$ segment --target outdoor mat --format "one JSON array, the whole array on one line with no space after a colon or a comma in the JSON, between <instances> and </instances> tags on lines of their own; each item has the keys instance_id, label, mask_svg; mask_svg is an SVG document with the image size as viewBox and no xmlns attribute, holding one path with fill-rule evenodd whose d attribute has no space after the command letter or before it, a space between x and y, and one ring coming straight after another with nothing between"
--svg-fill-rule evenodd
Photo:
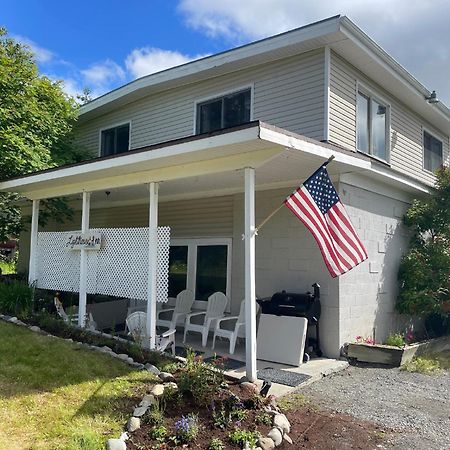
<instances>
[{"instance_id":1,"label":"outdoor mat","mask_svg":"<svg viewBox=\"0 0 450 450\"><path fill-rule=\"evenodd\" d=\"M237 360L230 358L222 358L224 359L220 360L224 362L220 365L226 370L234 370L245 366L245 362ZM205 362L212 364L213 364L216 357L210 357L205 359Z\"/></svg>"},{"instance_id":2,"label":"outdoor mat","mask_svg":"<svg viewBox=\"0 0 450 450\"><path fill-rule=\"evenodd\" d=\"M295 387L299 385L308 380L311 376L304 374L291 372L278 369L270 368L266 368L257 371L257 378L263 380L285 385L292 387Z\"/></svg>"},{"instance_id":3,"label":"outdoor mat","mask_svg":"<svg viewBox=\"0 0 450 450\"><path fill-rule=\"evenodd\" d=\"M176 355L181 357L186 358L188 349L183 347L177 346L175 348L175 353ZM194 352L196 356L200 356L204 354L204 352L194 350Z\"/></svg>"}]
</instances>

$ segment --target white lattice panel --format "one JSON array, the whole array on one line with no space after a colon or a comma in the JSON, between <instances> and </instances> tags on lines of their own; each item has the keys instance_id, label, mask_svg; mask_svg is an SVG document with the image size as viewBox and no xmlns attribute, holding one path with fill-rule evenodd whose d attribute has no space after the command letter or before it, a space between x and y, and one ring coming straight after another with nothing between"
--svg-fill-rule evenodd
<instances>
[{"instance_id":1,"label":"white lattice panel","mask_svg":"<svg viewBox=\"0 0 450 450\"><path fill-rule=\"evenodd\" d=\"M44 289L78 292L79 288L80 264L80 251L69 251L66 246L67 239L71 233L65 232L39 232L36 259L37 281L37 287Z\"/></svg>"}]
</instances>

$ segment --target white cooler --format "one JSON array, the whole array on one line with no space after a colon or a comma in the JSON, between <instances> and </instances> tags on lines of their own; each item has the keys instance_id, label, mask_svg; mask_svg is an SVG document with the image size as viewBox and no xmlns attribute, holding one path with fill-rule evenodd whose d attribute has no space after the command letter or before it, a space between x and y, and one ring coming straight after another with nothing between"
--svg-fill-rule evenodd
<instances>
[{"instance_id":1,"label":"white cooler","mask_svg":"<svg viewBox=\"0 0 450 450\"><path fill-rule=\"evenodd\" d=\"M308 320L304 317L282 316L267 314L261 314L260 319L257 337L257 358L263 360L297 366L303 363L303 358L305 346Z\"/></svg>"}]
</instances>

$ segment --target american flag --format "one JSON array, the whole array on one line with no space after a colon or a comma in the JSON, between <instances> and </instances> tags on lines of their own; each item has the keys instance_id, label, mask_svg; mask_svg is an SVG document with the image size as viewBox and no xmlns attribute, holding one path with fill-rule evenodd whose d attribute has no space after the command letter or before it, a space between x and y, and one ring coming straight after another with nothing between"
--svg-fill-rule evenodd
<instances>
[{"instance_id":1,"label":"american flag","mask_svg":"<svg viewBox=\"0 0 450 450\"><path fill-rule=\"evenodd\" d=\"M330 179L326 168L324 164L294 192L285 200L285 204L303 223L313 235L319 247L326 265L332 277L336 277L347 272L368 258L367 252L356 232L342 203Z\"/></svg>"}]
</instances>

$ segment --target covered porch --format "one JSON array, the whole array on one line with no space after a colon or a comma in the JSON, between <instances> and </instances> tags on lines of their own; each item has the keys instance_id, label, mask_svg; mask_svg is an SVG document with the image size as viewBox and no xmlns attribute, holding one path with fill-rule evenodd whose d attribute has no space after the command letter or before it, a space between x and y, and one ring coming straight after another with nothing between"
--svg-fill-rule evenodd
<instances>
[{"instance_id":1,"label":"covered porch","mask_svg":"<svg viewBox=\"0 0 450 450\"><path fill-rule=\"evenodd\" d=\"M181 242L186 234L191 239L212 239L206 229L177 230L177 225L182 218L170 212L174 202L188 206L193 202L201 202L206 211L226 197L233 197L231 225L232 233L221 231L220 225L214 232L214 243L221 239L230 242L225 293L230 301L226 313L237 314L241 301L245 300L245 340L238 347L233 359L245 361L245 373L250 380L255 380L258 366L256 355L256 296L267 296L292 282L277 264L277 259L289 259L289 271L301 273L304 269L299 262L303 258L289 258L287 254L290 240L295 239L296 231L283 215L284 224L267 225L267 238L261 241L258 260L255 253L256 225L273 210L273 204L281 204L286 192L297 186L331 155L335 155L335 161L329 168L330 175L337 180L341 174L362 171L370 168L370 162L346 151L258 122L253 122L247 125L206 135L194 136L139 149L115 157L99 158L80 164L46 171L1 183L0 190L17 192L33 201L30 239L29 276L30 283L36 281L39 201L48 198L66 196L75 204L81 202L78 227L82 233L90 233L98 211L123 210L125 215L133 205L148 205L146 217L141 217L142 225L148 228L148 266L145 301L148 321L146 325L153 347L155 338L157 294L157 227L161 224L171 227L177 232L171 235L171 245ZM80 325L84 325L87 297L87 268L88 250L81 248L80 253L79 278L79 299ZM206 309L205 299L198 298L196 289L195 309ZM314 250L304 247L303 265L308 265L308 256ZM333 297L333 284L325 287L325 296ZM261 208L255 209L255 199L265 198ZM195 338L190 340L189 345L196 348ZM223 222L229 222L231 218L223 217ZM318 280L310 278L308 285ZM318 276L323 274L318 266ZM177 336L177 345L182 342Z\"/></svg>"}]
</instances>

